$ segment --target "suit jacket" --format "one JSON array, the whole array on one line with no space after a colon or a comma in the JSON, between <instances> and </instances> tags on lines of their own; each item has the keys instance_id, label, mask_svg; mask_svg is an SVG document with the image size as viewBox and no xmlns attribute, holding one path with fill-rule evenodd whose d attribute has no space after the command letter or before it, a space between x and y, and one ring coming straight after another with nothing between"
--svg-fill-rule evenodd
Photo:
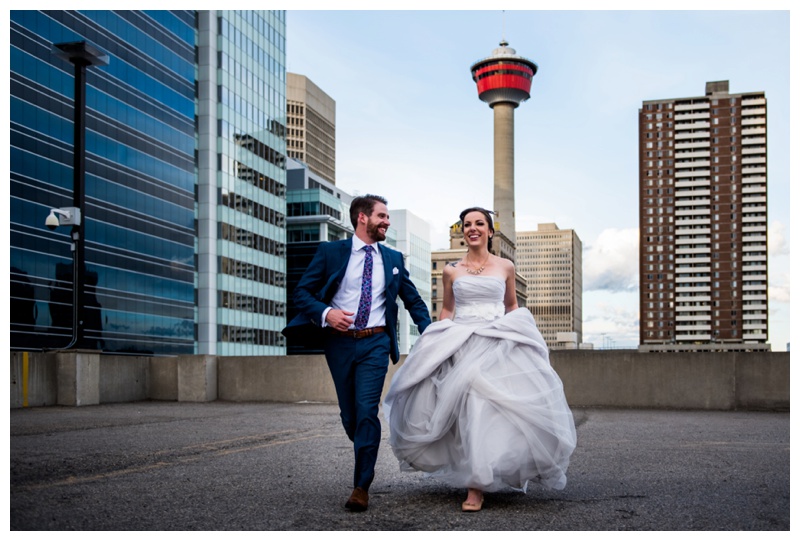
<instances>
[{"instance_id":1,"label":"suit jacket","mask_svg":"<svg viewBox=\"0 0 800 541\"><path fill-rule=\"evenodd\" d=\"M312 261L296 287L293 299L299 313L282 332L285 336L302 338L306 340L319 340L322 336L322 314L334 297L345 274L352 248L352 239L321 243ZM387 331L391 341L390 356L394 364L400 359L397 338L398 305L397 296L401 298L421 334L431 322L427 307L410 279L409 274L404 265L402 253L378 244L384 265L386 289L386 310L385 314Z\"/></svg>"}]
</instances>

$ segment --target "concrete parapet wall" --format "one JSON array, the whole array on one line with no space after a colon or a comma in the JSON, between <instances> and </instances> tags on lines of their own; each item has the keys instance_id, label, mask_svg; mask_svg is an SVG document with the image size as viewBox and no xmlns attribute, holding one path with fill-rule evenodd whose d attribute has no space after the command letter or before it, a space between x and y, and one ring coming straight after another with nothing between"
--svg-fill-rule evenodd
<instances>
[{"instance_id":1,"label":"concrete parapet wall","mask_svg":"<svg viewBox=\"0 0 800 541\"><path fill-rule=\"evenodd\" d=\"M318 355L294 355L283 357L220 357L218 378L219 392L218 399L231 401L326 402L337 402L336 393L324 356ZM390 363L384 389L384 395L391 381L391 377L398 366ZM401 362L406 357L401 355Z\"/></svg>"},{"instance_id":2,"label":"concrete parapet wall","mask_svg":"<svg viewBox=\"0 0 800 541\"><path fill-rule=\"evenodd\" d=\"M754 352L750 353L718 352L696 353L640 353L636 350L567 351L551 351L551 363L562 379L569 404L576 407L621 407L722 410L739 409L789 409L789 353Z\"/></svg>"},{"instance_id":3,"label":"concrete parapet wall","mask_svg":"<svg viewBox=\"0 0 800 541\"><path fill-rule=\"evenodd\" d=\"M336 395L324 356L222 357L199 355L172 357L142 357L103 355L93 352L28 353L11 352L11 407L62 405L84 405L111 402L154 400L197 402L214 401L336 402ZM574 407L603 407L725 410L743 409L788 410L790 400L789 379L789 353L765 352L641 353L635 350L557 350L551 352L551 362L562 379L569 404ZM384 392L398 366L390 364Z\"/></svg>"}]
</instances>

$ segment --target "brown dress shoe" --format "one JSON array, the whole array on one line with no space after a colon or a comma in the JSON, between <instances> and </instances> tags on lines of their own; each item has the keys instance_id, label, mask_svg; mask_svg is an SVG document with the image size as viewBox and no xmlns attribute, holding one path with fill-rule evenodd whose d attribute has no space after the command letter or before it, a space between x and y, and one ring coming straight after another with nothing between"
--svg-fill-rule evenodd
<instances>
[{"instance_id":1,"label":"brown dress shoe","mask_svg":"<svg viewBox=\"0 0 800 541\"><path fill-rule=\"evenodd\" d=\"M355 512L362 512L367 510L369 497L367 491L360 487L356 487L353 491L345 506L348 510Z\"/></svg>"}]
</instances>

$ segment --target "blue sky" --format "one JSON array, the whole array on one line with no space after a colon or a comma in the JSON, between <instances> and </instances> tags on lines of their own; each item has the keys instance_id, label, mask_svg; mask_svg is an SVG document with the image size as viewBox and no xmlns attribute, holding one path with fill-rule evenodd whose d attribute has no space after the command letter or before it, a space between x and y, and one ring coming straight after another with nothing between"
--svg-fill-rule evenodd
<instances>
[{"instance_id":1,"label":"blue sky","mask_svg":"<svg viewBox=\"0 0 800 541\"><path fill-rule=\"evenodd\" d=\"M637 116L643 100L704 95L706 81L729 80L731 93L765 91L768 102L768 215L769 226L770 340L774 351L784 351L789 340L789 154L790 14L786 2L758 4L781 9L769 11L488 11L466 10L341 11L291 10L287 12L287 70L307 76L337 102L337 185L353 194L374 192L388 197L390 209L407 209L430 223L433 249L446 248L448 229L463 208L474 205L493 206L493 111L479 99L469 69L472 63L489 55L503 37L522 55L539 64L530 99L515 111L515 167L517 231L534 230L539 223L555 222L562 229L574 229L584 244L584 341L621 347L638 344L638 147Z\"/></svg>"}]
</instances>

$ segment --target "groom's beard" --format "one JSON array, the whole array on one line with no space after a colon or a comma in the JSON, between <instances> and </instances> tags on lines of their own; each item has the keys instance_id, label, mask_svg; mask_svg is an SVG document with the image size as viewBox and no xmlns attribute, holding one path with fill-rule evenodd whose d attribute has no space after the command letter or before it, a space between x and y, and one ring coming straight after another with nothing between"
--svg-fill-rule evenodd
<instances>
[{"instance_id":1,"label":"groom's beard","mask_svg":"<svg viewBox=\"0 0 800 541\"><path fill-rule=\"evenodd\" d=\"M379 230L380 223L375 224L368 221L367 226L367 234L370 238L376 242L379 242L385 240L386 236L384 233Z\"/></svg>"}]
</instances>

